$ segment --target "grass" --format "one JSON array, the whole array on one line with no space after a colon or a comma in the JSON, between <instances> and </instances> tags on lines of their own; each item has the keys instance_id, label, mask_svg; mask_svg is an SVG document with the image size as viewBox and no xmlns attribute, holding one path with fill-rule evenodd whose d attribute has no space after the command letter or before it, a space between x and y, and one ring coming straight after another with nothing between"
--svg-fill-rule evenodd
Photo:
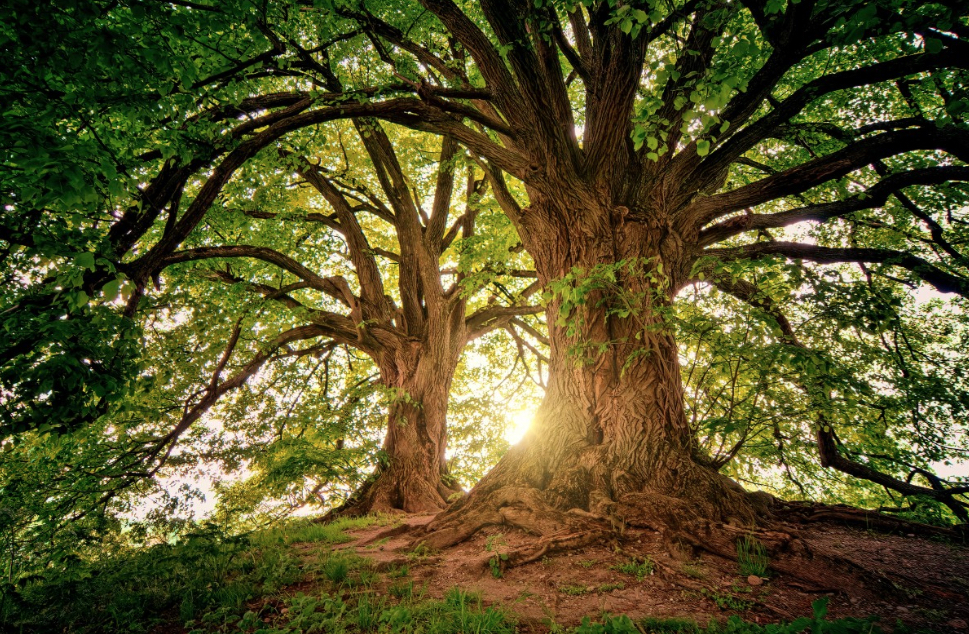
<instances>
[{"instance_id":1,"label":"grass","mask_svg":"<svg viewBox=\"0 0 969 634\"><path fill-rule=\"evenodd\" d=\"M826 619L828 598L823 598L812 603L813 615L796 619L789 623L785 622L763 625L744 621L736 616L731 616L724 623L712 619L705 627L690 619L666 619L644 618L636 622L624 615L617 616L605 615L600 622L584 618L581 625L571 630L569 634L802 634L806 632L821 634L885 634L873 620L849 618L830 621ZM897 634L904 634L910 630L897 623L893 630Z\"/></svg>"},{"instance_id":2,"label":"grass","mask_svg":"<svg viewBox=\"0 0 969 634\"><path fill-rule=\"evenodd\" d=\"M644 557L641 562L636 558L632 558L627 562L612 566L611 569L615 570L619 572L633 576L639 581L642 581L645 577L653 574L655 565L649 557Z\"/></svg>"},{"instance_id":3,"label":"grass","mask_svg":"<svg viewBox=\"0 0 969 634\"><path fill-rule=\"evenodd\" d=\"M738 541L736 546L738 559L738 565L741 575L746 576L754 576L763 577L767 576L769 567L769 558L765 547L761 542L751 535L745 535Z\"/></svg>"},{"instance_id":4,"label":"grass","mask_svg":"<svg viewBox=\"0 0 969 634\"><path fill-rule=\"evenodd\" d=\"M0 601L0 631L68 631L79 634L148 631L174 617L181 622L194 622L210 629L246 619L246 605L307 579L309 571L292 544L310 542L325 548L351 540L346 531L391 521L385 518L365 517L340 520L324 525L307 518L288 522L272 529L239 536L226 536L214 526L203 526L175 542L128 550L94 560L82 560L74 556L52 564L41 573L2 590L4 600ZM336 583L349 583L350 573L360 567L353 559L328 557L320 566L321 577ZM360 571L360 579L366 580L367 571Z\"/></svg>"},{"instance_id":5,"label":"grass","mask_svg":"<svg viewBox=\"0 0 969 634\"><path fill-rule=\"evenodd\" d=\"M561 593L571 596L579 596L587 594L593 591L588 586L579 584L580 585L563 585L558 588Z\"/></svg>"},{"instance_id":6,"label":"grass","mask_svg":"<svg viewBox=\"0 0 969 634\"><path fill-rule=\"evenodd\" d=\"M618 582L616 583L609 583L598 586L597 591L600 593L610 592L614 590L620 590L625 588L625 584L622 582Z\"/></svg>"},{"instance_id":7,"label":"grass","mask_svg":"<svg viewBox=\"0 0 969 634\"><path fill-rule=\"evenodd\" d=\"M378 575L369 560L332 548L346 540L343 530L380 520L367 519L337 523L338 530L303 521L249 536L228 537L211 528L186 536L175 544L163 544L93 561L69 560L14 588L4 587L8 600L0 602L0 632L70 632L80 634L112 634L163 631L182 625L193 634L227 633L252 634L441 634L514 634L515 616L501 607L485 606L480 595L453 587L441 601L432 599L407 576L405 567L387 575L391 585L382 596L373 591ZM580 627L570 628L550 622L551 630L565 634L800 634L806 630L827 634L877 634L882 631L870 620L848 619L826 622L826 602L815 602L814 616L801 618L792 623L761 626L732 617L725 623L712 622L704 628L690 621L647 619L635 622L625 616L605 616L599 621L584 620ZM624 583L589 586L563 586L561 592L575 596L621 589ZM306 550L290 546L314 538L325 553L316 565L306 566ZM741 610L748 606L741 598L709 592L705 595L724 609ZM652 570L652 561L636 559L616 567L627 574L643 577ZM305 592L291 596L288 589L300 582Z\"/></svg>"}]
</instances>

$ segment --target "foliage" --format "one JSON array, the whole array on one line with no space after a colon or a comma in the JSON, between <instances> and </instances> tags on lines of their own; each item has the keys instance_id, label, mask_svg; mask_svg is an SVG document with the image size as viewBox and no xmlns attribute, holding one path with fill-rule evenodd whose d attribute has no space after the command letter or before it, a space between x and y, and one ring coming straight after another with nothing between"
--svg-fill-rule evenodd
<instances>
[{"instance_id":1,"label":"foliage","mask_svg":"<svg viewBox=\"0 0 969 634\"><path fill-rule=\"evenodd\" d=\"M285 523L273 529L237 536L226 535L217 525L204 524L171 541L137 548L119 547L108 553L65 554L46 567L13 578L13 583L4 582L0 611L0 623L5 628L24 628L29 631L120 632L148 631L175 612L183 622L209 614L224 618L242 613L247 603L305 579L307 572L292 544L308 542L321 548L347 540L345 530L361 528L381 520L372 517L337 521L324 526L304 520ZM342 558L346 572L360 564ZM321 574L328 575L329 559L320 568Z\"/></svg>"},{"instance_id":2,"label":"foliage","mask_svg":"<svg viewBox=\"0 0 969 634\"><path fill-rule=\"evenodd\" d=\"M761 542L751 535L744 535L738 540L736 545L739 571L742 576L752 576L764 577L767 575L769 566L769 557L765 546Z\"/></svg>"},{"instance_id":3,"label":"foliage","mask_svg":"<svg viewBox=\"0 0 969 634\"><path fill-rule=\"evenodd\" d=\"M813 617L801 617L789 623L784 622L773 624L761 625L744 621L739 616L731 616L724 624L712 619L705 628L693 622L677 619L662 620L650 618L644 619L637 624L626 616L609 616L600 623L593 622L587 618L574 630L574 634L635 634L642 631L648 634L800 634L809 630L813 634L875 634L883 632L882 628L869 619L848 618L831 621L827 620L827 596L812 603ZM893 631L907 631L904 626L898 625Z\"/></svg>"},{"instance_id":4,"label":"foliage","mask_svg":"<svg viewBox=\"0 0 969 634\"><path fill-rule=\"evenodd\" d=\"M492 554L488 560L488 565L491 573L494 578L501 578L503 575L504 566L508 559L508 554L502 551L506 545L503 534L498 534L489 536L486 542L486 550Z\"/></svg>"}]
</instances>

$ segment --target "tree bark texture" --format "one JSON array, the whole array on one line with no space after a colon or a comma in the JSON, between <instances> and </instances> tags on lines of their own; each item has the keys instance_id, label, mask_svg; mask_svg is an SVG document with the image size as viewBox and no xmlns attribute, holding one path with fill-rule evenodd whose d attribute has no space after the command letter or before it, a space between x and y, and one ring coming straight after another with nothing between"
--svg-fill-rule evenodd
<instances>
[{"instance_id":1,"label":"tree bark texture","mask_svg":"<svg viewBox=\"0 0 969 634\"><path fill-rule=\"evenodd\" d=\"M442 510L448 504L448 497L461 489L447 482L446 450L447 438L446 416L451 383L464 342L463 328L459 328L459 341L454 341L446 329L424 345L413 345L411 349L381 360L381 380L386 387L393 391L386 436L383 445L384 458L373 477L348 503L341 513L350 514L401 511L409 513L430 513Z\"/></svg>"},{"instance_id":2,"label":"tree bark texture","mask_svg":"<svg viewBox=\"0 0 969 634\"><path fill-rule=\"evenodd\" d=\"M523 210L518 227L526 249L534 256L540 283L556 291L546 308L551 340L550 380L546 396L528 433L470 493L429 525L428 543L439 548L466 538L486 524L508 523L542 535L552 535L593 519L618 528L631 523L669 532L671 537L701 533L697 523L730 523L745 527L754 524L757 513L741 487L703 463L686 420L676 341L662 318L678 288L688 279L692 255L659 211L639 208L638 215L649 215L650 222L625 223L629 208L601 204L603 196L561 184L554 199L540 191L529 192L533 205ZM589 292L580 303L566 299L560 281L571 273L576 287L584 285Z\"/></svg>"}]
</instances>

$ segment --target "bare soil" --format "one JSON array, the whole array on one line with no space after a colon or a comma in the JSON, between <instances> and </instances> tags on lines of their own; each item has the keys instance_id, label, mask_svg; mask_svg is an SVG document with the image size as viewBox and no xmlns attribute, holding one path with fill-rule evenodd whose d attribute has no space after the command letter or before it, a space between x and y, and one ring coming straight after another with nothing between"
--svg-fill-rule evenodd
<instances>
[{"instance_id":1,"label":"bare soil","mask_svg":"<svg viewBox=\"0 0 969 634\"><path fill-rule=\"evenodd\" d=\"M406 568L411 581L429 597L440 598L452 586L481 593L486 604L497 604L518 614L521 632L548 632L550 622L568 626L579 624L583 617L600 618L603 613L626 614L633 618L691 618L702 624L736 614L751 622L768 623L811 615L811 603L823 596L829 597L829 618L878 616L881 626L890 628L899 621L913 628L969 634L969 548L943 540L906 534L888 534L840 525L812 524L792 527L800 539L797 548L770 555L771 570L763 579L741 575L736 561L704 553L671 556L657 532L629 528L611 541L568 552L553 553L539 561L501 570L497 577L488 561L501 552L510 551L535 538L514 529L483 531L470 540L437 554L411 549L415 535L434 515L402 516L402 523L395 529L379 526L352 532L355 541L339 546L371 560L381 570ZM654 563L652 573L639 578L615 569L633 559L641 563L647 558ZM382 575L377 590L384 591L401 580ZM317 557L311 544L306 545L307 556Z\"/></svg>"}]
</instances>

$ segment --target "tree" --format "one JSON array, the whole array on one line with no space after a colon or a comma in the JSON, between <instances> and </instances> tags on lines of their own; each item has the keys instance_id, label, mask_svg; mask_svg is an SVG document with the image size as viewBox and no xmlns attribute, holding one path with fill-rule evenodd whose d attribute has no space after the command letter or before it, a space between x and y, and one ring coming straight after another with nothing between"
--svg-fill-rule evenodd
<instances>
[{"instance_id":1,"label":"tree","mask_svg":"<svg viewBox=\"0 0 969 634\"><path fill-rule=\"evenodd\" d=\"M712 284L758 313L785 354L785 378L803 397L820 463L902 493L928 496L965 518L965 487L934 476L923 453L913 471L893 459L854 459L846 450L845 384L829 380L839 360L827 350L811 350L787 314L804 287L814 300L867 301L889 315L901 284L958 294L956 315L968 290L963 243L967 151L965 6L908 2L687 2L659 3L425 0L415 3L328 2L282 4L245 14L250 48L225 70L212 71L213 82L238 81L236 98L261 120L238 125L237 145L208 140L205 148L220 161L185 212L171 213L173 228L125 269L140 285L184 242L235 169L288 134L340 118L373 118L454 139L479 163L497 202L516 228L545 291L550 347L548 392L532 431L462 500L433 522L428 539L440 547L466 538L488 523L509 523L546 536L535 552L594 538L609 526L637 523L665 530L671 539L699 544L698 533L727 524L748 525L767 515L765 496L748 495L703 452L686 415L673 319L688 285ZM890 386L935 412L904 425L918 426L959 414L937 391L916 389L919 368ZM191 155L157 169L152 197L171 201L169 182L198 159ZM173 3L171 12L195 17L220 10L203 4ZM871 319L862 343L896 328L892 319ZM112 237L140 231L143 211L133 211ZM839 265L843 283L821 284L818 265ZM876 406L850 413L878 417ZM222 104L209 113L238 113ZM785 280L772 289L771 275Z\"/></svg>"},{"instance_id":2,"label":"tree","mask_svg":"<svg viewBox=\"0 0 969 634\"><path fill-rule=\"evenodd\" d=\"M369 117L352 118L363 148L355 147L348 129L329 129L339 136L341 152L315 157L326 121L354 115L354 106L336 105L324 119L292 120L319 97L298 92L240 96L251 89L226 84L238 71L271 61L287 48L260 18L253 22L219 11L213 21L193 7L153 7L136 3L118 10L121 28L97 21L116 14L111 6L88 13L81 7L66 15L108 41L141 17L168 36L173 28L191 41L184 62L193 75L145 97L123 86L118 95L98 94L91 101L109 103L96 113L104 120L82 125L119 180L129 170L150 181L147 187L128 179L129 193L109 181L107 195L91 194L87 203L104 222L74 221L89 233L87 246L74 256L71 275L50 275L13 292L6 371L13 398L6 414L8 431L72 429L106 413L116 387L131 370L106 368L99 356L128 361L135 355L105 340L104 333L120 326L91 327L118 313L110 306L123 289L129 297L121 318L138 319L139 304L151 283L161 286L166 269L188 262L219 261L219 267L201 272L217 284L237 285L290 311L276 332L264 334L246 361L240 341L259 327L244 311L228 334L222 353L211 363L210 383L187 397L183 414L172 428L136 453L138 478L154 474L168 459L180 437L226 394L241 387L272 360L330 353L337 344L355 348L373 359L391 402L382 466L348 511L397 510L420 512L442 509L456 485L445 481L446 414L451 381L465 344L496 328L508 328L539 309L526 303L535 288L530 272L509 270L507 249L498 266L491 266L485 250L473 248L476 220L489 204L486 182L453 139L442 136L435 161L421 155L424 138L413 134L402 140L411 147L407 171L381 122ZM30 172L33 148L18 144L10 154L10 166L27 171L11 184L10 211L18 211L3 236L22 269L37 268L37 253L56 259L85 239L60 224L79 200L51 195L45 182ZM254 43L245 39L206 41L212 28L235 28L234 18L262 32L272 47L253 61L198 81L198 38L227 58ZM109 147L100 136L125 109L109 102L140 106L185 91L190 115L137 122L136 129L147 137ZM78 99L59 92L26 90L12 93L12 111L23 118L33 99L63 103ZM66 351L59 348L71 335L47 327L51 317L90 334L89 347ZM58 386L52 379L67 361L91 372ZM322 76L334 105L345 102L340 79L330 71ZM305 207L322 208L295 185L309 185L331 212L305 212ZM214 86L220 106L195 102L208 86ZM50 117L69 128L75 115L63 110ZM332 268L347 270L355 279L316 273ZM478 291L490 285L502 291L485 302ZM46 234L61 243L39 246L33 236ZM454 196L456 174L461 180L461 203ZM148 49L136 62L152 60L158 53ZM175 142L158 144L167 132L175 135ZM271 79L262 88L288 85ZM68 396L80 384L86 387L78 396ZM253 260L269 266L255 267L240 262ZM127 203L124 213L110 206ZM65 299L64 287L77 289ZM295 134L312 126L309 136Z\"/></svg>"},{"instance_id":3,"label":"tree","mask_svg":"<svg viewBox=\"0 0 969 634\"><path fill-rule=\"evenodd\" d=\"M952 242L962 230L955 221L945 230L935 217L964 203L964 193L950 184L967 177L963 85L964 26L957 10L936 6L833 5L822 2L779 4L687 3L675 6L482 2L490 36L454 3L428 1L426 5L471 52L501 114L500 149L475 138L482 154L526 184L529 205L511 213L543 284L555 290L548 306L552 359L549 391L530 441L512 450L464 501L434 521L430 541L440 545L462 539L487 523L506 521L546 535L588 513L653 526L688 541L707 522L749 523L762 513L756 501L715 471L699 452L685 416L676 344L664 317L676 294L694 279L706 279L770 313L790 347L800 343L772 297L716 262L753 261L769 256L820 263L857 262L895 270L944 292L966 293L965 260ZM801 380L815 400L817 449L822 463L906 493L910 484L841 455L833 426L822 414L830 389ZM890 196L925 225L916 240L885 249L882 235L854 219L885 204ZM769 232L809 220L851 226L855 234L825 239L865 246L831 246L778 239ZM944 501L964 518L963 487L948 488L937 479L917 491ZM945 203L927 207L906 197L902 189L936 185ZM865 98L879 104L874 114L858 107Z\"/></svg>"},{"instance_id":4,"label":"tree","mask_svg":"<svg viewBox=\"0 0 969 634\"><path fill-rule=\"evenodd\" d=\"M423 178L415 172L429 169L413 153L411 177L403 169L389 137L379 122L365 119L354 122L375 173L376 189L364 177L299 156L286 155L299 178L325 200L332 213L300 212L301 191L293 197L267 191L268 171L274 169L273 162L249 161L231 191L225 191L221 211L269 222L268 228L247 232L251 237L280 245L280 222L318 223L327 229L321 233L306 229L295 235L290 256L271 247L251 244L222 244L181 249L166 256L154 270L185 262L216 259L227 262L226 268L207 271L216 282L244 285L247 290L279 303L307 322L277 337L279 348L298 332L300 338L321 338L355 348L370 357L377 366L380 384L391 394L383 461L374 480L358 493L346 512L362 513L396 509L412 512L440 511L456 487L447 481L446 448L446 417L450 385L465 345L493 329L510 326L512 319L540 311L506 289L510 305L495 300L472 309L469 302L483 285L493 284L514 289L513 271L474 279L468 274L483 263L458 255L459 267L446 285L441 263L456 256L451 247L472 241L477 217L485 206L486 181L475 177L475 165L468 166L460 204L452 203L460 147L451 139L444 137L433 178ZM353 286L341 274L324 277L312 272L343 254L355 278ZM290 275L257 271L241 274L233 270L231 262L239 258L264 261ZM268 355L262 354L237 375L206 397L212 401L256 370ZM207 406L200 403L171 432L172 439L194 422ZM223 360L229 358L241 328L234 329ZM341 135L344 158L354 150ZM529 283L522 291L525 299L536 289ZM306 290L322 294L326 301L306 296ZM206 223L216 222L213 211L206 212ZM378 257L396 266L392 274ZM261 201L283 211L267 211ZM449 218L456 206L461 210L458 218ZM198 238L203 244L212 239L203 235ZM432 202L425 212L425 197Z\"/></svg>"}]
</instances>

